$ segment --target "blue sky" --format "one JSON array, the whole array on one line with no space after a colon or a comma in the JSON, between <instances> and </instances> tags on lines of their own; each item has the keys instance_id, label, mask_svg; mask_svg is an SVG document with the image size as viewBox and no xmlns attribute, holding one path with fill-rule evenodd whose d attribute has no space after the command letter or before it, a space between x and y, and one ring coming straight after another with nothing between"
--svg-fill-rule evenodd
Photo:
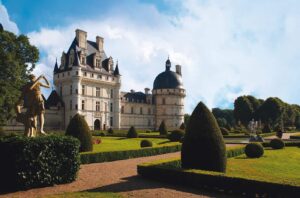
<instances>
[{"instance_id":1,"label":"blue sky","mask_svg":"<svg viewBox=\"0 0 300 198\"><path fill-rule=\"evenodd\" d=\"M168 54L173 64L181 64L182 68L184 85L187 91L186 104L186 111L190 112L201 99L210 107L219 107L226 108L231 107L235 98L240 95L251 94L264 99L271 96L279 97L288 102L300 104L300 89L298 85L300 70L300 2L296 0L277 1L273 0L243 0L239 1L233 0L220 1L216 0L189 0L183 1L161 0L151 1L147 0L109 1L89 0L85 1L67 0L62 1L56 0L49 1L43 0L0 0L0 21L5 29L18 33L26 34L32 43L38 47L41 54L41 58L34 73L46 73L48 78L52 78L52 70L56 58L60 59L62 51L66 51L75 35L74 30L78 28L88 31L88 40L95 40L96 35L104 36L106 53L119 61L120 70L122 74L122 90L127 92L131 89L142 90L146 87L152 87L153 81L156 75L164 70L164 63Z\"/></svg>"}]
</instances>

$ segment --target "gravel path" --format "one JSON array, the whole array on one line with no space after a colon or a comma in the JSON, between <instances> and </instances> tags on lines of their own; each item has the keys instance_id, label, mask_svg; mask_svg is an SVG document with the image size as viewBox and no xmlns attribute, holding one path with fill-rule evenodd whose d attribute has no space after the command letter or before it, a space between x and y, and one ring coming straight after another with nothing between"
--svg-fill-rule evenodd
<instances>
[{"instance_id":1,"label":"gravel path","mask_svg":"<svg viewBox=\"0 0 300 198\"><path fill-rule=\"evenodd\" d=\"M290 139L290 136L296 135L300 134L300 133L296 132L297 133L283 133L282 139ZM270 139L277 138L277 136L273 135L275 136L266 137L265 139Z\"/></svg>"},{"instance_id":2,"label":"gravel path","mask_svg":"<svg viewBox=\"0 0 300 198\"><path fill-rule=\"evenodd\" d=\"M75 182L68 184L58 185L50 187L32 189L25 191L20 191L4 195L0 195L0 197L42 197L48 195L58 194L66 192L88 191L111 192L120 193L122 196L127 197L149 198L162 197L167 198L172 197L176 198L187 197L191 198L194 197L225 197L225 196L208 192L201 191L185 187L170 185L163 183L144 179L137 175L137 165L141 163L148 162L154 160L176 157L180 156L180 152L172 153L154 156L146 157L110 162L82 165L77 179ZM226 146L232 146L231 144Z\"/></svg>"}]
</instances>

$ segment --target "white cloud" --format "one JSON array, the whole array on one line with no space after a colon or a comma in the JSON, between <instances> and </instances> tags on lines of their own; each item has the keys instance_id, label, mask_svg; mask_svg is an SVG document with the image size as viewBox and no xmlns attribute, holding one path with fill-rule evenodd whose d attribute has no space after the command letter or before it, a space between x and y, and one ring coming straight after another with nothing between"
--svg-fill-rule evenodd
<instances>
[{"instance_id":1,"label":"white cloud","mask_svg":"<svg viewBox=\"0 0 300 198\"><path fill-rule=\"evenodd\" d=\"M300 4L293 2L275 2L271 1L248 3L232 0L230 1L207 1L203 4L196 1L187 1L183 6L184 13L174 17L160 13L152 6L146 5L134 5L135 15L119 8L117 13L112 11L110 16L86 21L76 21L68 26L49 29L44 28L39 31L30 33L31 40L46 56L40 61L43 66L40 70L51 75L55 61L55 57L59 58L63 50L67 50L75 34L75 29L80 28L88 32L88 40L95 40L96 35L104 36L106 53L119 61L120 71L122 75L122 90L127 91L131 89L142 90L146 87L152 88L154 77L165 69L164 65L168 54L173 64L173 71L176 63L182 65L184 85L187 91L186 104L186 111L190 113L198 101L203 100L210 108L219 105L228 106L228 102L233 102L234 98L242 94L253 94L258 97L265 98L271 96L277 96L288 102L295 103L300 103L300 88L297 84L300 71L300 38L300 16L298 12Z\"/></svg>"},{"instance_id":2,"label":"white cloud","mask_svg":"<svg viewBox=\"0 0 300 198\"><path fill-rule=\"evenodd\" d=\"M1 0L0 3L0 23L3 25L4 29L12 32L16 34L20 33L19 32L19 30L15 22L11 21L9 15L5 6L1 4Z\"/></svg>"}]
</instances>

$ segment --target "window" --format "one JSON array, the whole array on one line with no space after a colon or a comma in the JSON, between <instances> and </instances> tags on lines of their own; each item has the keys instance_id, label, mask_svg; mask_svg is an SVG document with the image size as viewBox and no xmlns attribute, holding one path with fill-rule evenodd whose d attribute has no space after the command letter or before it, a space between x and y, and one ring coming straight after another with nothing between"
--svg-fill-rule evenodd
<instances>
[{"instance_id":1,"label":"window","mask_svg":"<svg viewBox=\"0 0 300 198\"><path fill-rule=\"evenodd\" d=\"M110 126L113 126L113 117L110 117Z\"/></svg>"},{"instance_id":2,"label":"window","mask_svg":"<svg viewBox=\"0 0 300 198\"><path fill-rule=\"evenodd\" d=\"M124 106L122 106L121 109L121 113L124 113Z\"/></svg>"},{"instance_id":3,"label":"window","mask_svg":"<svg viewBox=\"0 0 300 198\"><path fill-rule=\"evenodd\" d=\"M70 95L72 95L72 85L70 85Z\"/></svg>"},{"instance_id":4,"label":"window","mask_svg":"<svg viewBox=\"0 0 300 198\"><path fill-rule=\"evenodd\" d=\"M102 75L98 75L97 79L98 77L98 79L102 79Z\"/></svg>"},{"instance_id":5,"label":"window","mask_svg":"<svg viewBox=\"0 0 300 198\"><path fill-rule=\"evenodd\" d=\"M109 104L105 103L104 104L105 108L105 112L107 112L107 105Z\"/></svg>"},{"instance_id":6,"label":"window","mask_svg":"<svg viewBox=\"0 0 300 198\"><path fill-rule=\"evenodd\" d=\"M96 68L100 68L100 63L101 65L100 59L96 59Z\"/></svg>"},{"instance_id":7,"label":"window","mask_svg":"<svg viewBox=\"0 0 300 198\"><path fill-rule=\"evenodd\" d=\"M63 76L64 78L64 73L62 74Z\"/></svg>"},{"instance_id":8,"label":"window","mask_svg":"<svg viewBox=\"0 0 300 198\"><path fill-rule=\"evenodd\" d=\"M76 71L76 75L79 75L79 73L80 72Z\"/></svg>"},{"instance_id":9,"label":"window","mask_svg":"<svg viewBox=\"0 0 300 198\"><path fill-rule=\"evenodd\" d=\"M57 78L59 78L59 74L58 73Z\"/></svg>"},{"instance_id":10,"label":"window","mask_svg":"<svg viewBox=\"0 0 300 198\"><path fill-rule=\"evenodd\" d=\"M87 76L87 72L84 72L84 76Z\"/></svg>"},{"instance_id":11,"label":"window","mask_svg":"<svg viewBox=\"0 0 300 198\"><path fill-rule=\"evenodd\" d=\"M148 126L151 126L151 121L152 120L148 119Z\"/></svg>"},{"instance_id":12,"label":"window","mask_svg":"<svg viewBox=\"0 0 300 198\"><path fill-rule=\"evenodd\" d=\"M78 89L75 89L75 93L78 94Z\"/></svg>"},{"instance_id":13,"label":"window","mask_svg":"<svg viewBox=\"0 0 300 198\"><path fill-rule=\"evenodd\" d=\"M165 98L162 99L162 104L165 105L166 103Z\"/></svg>"},{"instance_id":14,"label":"window","mask_svg":"<svg viewBox=\"0 0 300 198\"><path fill-rule=\"evenodd\" d=\"M86 62L86 60L84 56L82 56L81 59L81 63L83 66Z\"/></svg>"},{"instance_id":15,"label":"window","mask_svg":"<svg viewBox=\"0 0 300 198\"><path fill-rule=\"evenodd\" d=\"M131 108L131 114L135 113L134 112L134 108L132 106Z\"/></svg>"},{"instance_id":16,"label":"window","mask_svg":"<svg viewBox=\"0 0 300 198\"><path fill-rule=\"evenodd\" d=\"M96 103L96 111L100 111L100 102L98 100Z\"/></svg>"},{"instance_id":17,"label":"window","mask_svg":"<svg viewBox=\"0 0 300 198\"><path fill-rule=\"evenodd\" d=\"M148 108L148 114L151 114L151 108Z\"/></svg>"},{"instance_id":18,"label":"window","mask_svg":"<svg viewBox=\"0 0 300 198\"><path fill-rule=\"evenodd\" d=\"M82 110L85 110L85 102L86 101L82 100Z\"/></svg>"},{"instance_id":19,"label":"window","mask_svg":"<svg viewBox=\"0 0 300 198\"><path fill-rule=\"evenodd\" d=\"M93 72L92 74L91 72L90 77L93 78L94 76Z\"/></svg>"},{"instance_id":20,"label":"window","mask_svg":"<svg viewBox=\"0 0 300 198\"><path fill-rule=\"evenodd\" d=\"M85 95L85 85L82 85L82 95Z\"/></svg>"},{"instance_id":21,"label":"window","mask_svg":"<svg viewBox=\"0 0 300 198\"><path fill-rule=\"evenodd\" d=\"M143 109L144 108L140 107L140 114L143 114Z\"/></svg>"},{"instance_id":22,"label":"window","mask_svg":"<svg viewBox=\"0 0 300 198\"><path fill-rule=\"evenodd\" d=\"M72 110L72 100L70 100L70 110Z\"/></svg>"},{"instance_id":23,"label":"window","mask_svg":"<svg viewBox=\"0 0 300 198\"><path fill-rule=\"evenodd\" d=\"M63 88L61 85L60 90L60 96L62 96Z\"/></svg>"},{"instance_id":24,"label":"window","mask_svg":"<svg viewBox=\"0 0 300 198\"><path fill-rule=\"evenodd\" d=\"M66 73L69 75L67 76L70 76L70 72Z\"/></svg>"},{"instance_id":25,"label":"window","mask_svg":"<svg viewBox=\"0 0 300 198\"><path fill-rule=\"evenodd\" d=\"M100 97L100 87L96 87L96 97Z\"/></svg>"},{"instance_id":26,"label":"window","mask_svg":"<svg viewBox=\"0 0 300 198\"><path fill-rule=\"evenodd\" d=\"M75 108L77 111L78 109L78 105L76 103Z\"/></svg>"},{"instance_id":27,"label":"window","mask_svg":"<svg viewBox=\"0 0 300 198\"><path fill-rule=\"evenodd\" d=\"M110 112L113 112L113 103L110 103Z\"/></svg>"},{"instance_id":28,"label":"window","mask_svg":"<svg viewBox=\"0 0 300 198\"><path fill-rule=\"evenodd\" d=\"M113 89L111 89L111 95L110 93L112 99L113 97Z\"/></svg>"}]
</instances>

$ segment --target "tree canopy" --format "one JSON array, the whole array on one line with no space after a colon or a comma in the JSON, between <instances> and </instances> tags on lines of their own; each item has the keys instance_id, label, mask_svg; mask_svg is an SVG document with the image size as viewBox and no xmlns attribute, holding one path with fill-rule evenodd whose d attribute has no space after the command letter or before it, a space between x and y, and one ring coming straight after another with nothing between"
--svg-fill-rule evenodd
<instances>
[{"instance_id":1,"label":"tree canopy","mask_svg":"<svg viewBox=\"0 0 300 198\"><path fill-rule=\"evenodd\" d=\"M0 125L5 125L8 119L10 119L14 114L14 107L20 95L20 91L22 87L26 82L28 80L28 76L32 71L34 69L35 65L39 58L39 54L38 50L35 46L31 45L28 38L24 35L16 35L10 32L6 31L2 28L0 28Z\"/></svg>"}]
</instances>

